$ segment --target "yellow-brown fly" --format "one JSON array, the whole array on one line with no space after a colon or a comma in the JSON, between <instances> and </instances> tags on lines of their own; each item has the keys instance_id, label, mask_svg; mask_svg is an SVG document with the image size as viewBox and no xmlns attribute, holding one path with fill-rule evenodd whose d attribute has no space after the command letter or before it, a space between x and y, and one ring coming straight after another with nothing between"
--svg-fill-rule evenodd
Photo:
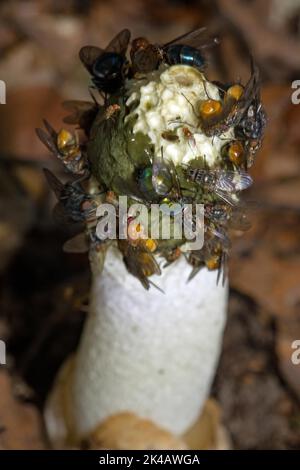
<instances>
[{"instance_id":1,"label":"yellow-brown fly","mask_svg":"<svg viewBox=\"0 0 300 470\"><path fill-rule=\"evenodd\" d=\"M256 98L259 90L259 75L258 68L252 63L251 76L246 85L235 84L229 87L224 93L223 99L215 100L208 97L208 99L200 101L198 105L198 109L195 110L198 120L198 125L207 136L218 136L228 130L231 126L235 126L240 122L250 106Z\"/></svg>"},{"instance_id":2,"label":"yellow-brown fly","mask_svg":"<svg viewBox=\"0 0 300 470\"><path fill-rule=\"evenodd\" d=\"M128 240L123 240L119 239L118 242L118 246L123 256L123 259L127 269L130 273L139 279L144 288L149 289L151 284L154 285L149 279L149 277L155 274L159 275L161 272L160 268L152 253L144 247L140 245L135 246L130 244Z\"/></svg>"},{"instance_id":3,"label":"yellow-brown fly","mask_svg":"<svg viewBox=\"0 0 300 470\"><path fill-rule=\"evenodd\" d=\"M40 139L55 156L63 163L64 167L68 172L78 176L84 176L88 174L88 165L85 153L83 152L79 143L77 135L72 133L65 129L62 129L57 133L48 122L49 121L43 120L46 130L39 128L35 130Z\"/></svg>"},{"instance_id":4,"label":"yellow-brown fly","mask_svg":"<svg viewBox=\"0 0 300 470\"><path fill-rule=\"evenodd\" d=\"M221 153L223 158L227 160L228 162L232 163L234 167L245 167L246 162L247 158L247 154L248 150L244 142L240 140L234 140L230 142L225 144L222 149Z\"/></svg>"}]
</instances>

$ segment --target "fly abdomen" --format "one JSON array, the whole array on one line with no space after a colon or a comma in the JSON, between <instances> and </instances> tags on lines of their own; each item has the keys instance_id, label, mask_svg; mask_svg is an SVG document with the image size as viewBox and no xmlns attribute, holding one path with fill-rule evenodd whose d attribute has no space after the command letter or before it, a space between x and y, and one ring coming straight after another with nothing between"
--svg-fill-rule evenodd
<instances>
[{"instance_id":1,"label":"fly abdomen","mask_svg":"<svg viewBox=\"0 0 300 470\"><path fill-rule=\"evenodd\" d=\"M204 186L208 188L212 188L214 187L216 183L216 178L217 180L215 173L212 171L200 169L189 169L187 173L189 178L193 181L202 186Z\"/></svg>"},{"instance_id":2,"label":"fly abdomen","mask_svg":"<svg viewBox=\"0 0 300 470\"><path fill-rule=\"evenodd\" d=\"M202 69L203 69L205 65L205 60L203 56L200 51L193 47L187 45L173 44L168 46L167 46L165 51L167 63L171 65L178 64L188 65Z\"/></svg>"}]
</instances>

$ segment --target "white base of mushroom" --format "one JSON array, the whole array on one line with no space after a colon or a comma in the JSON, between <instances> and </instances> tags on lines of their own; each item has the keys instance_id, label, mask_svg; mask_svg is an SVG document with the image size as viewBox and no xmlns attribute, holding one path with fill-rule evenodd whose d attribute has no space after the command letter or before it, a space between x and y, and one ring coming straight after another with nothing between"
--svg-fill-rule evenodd
<instances>
[{"instance_id":1,"label":"white base of mushroom","mask_svg":"<svg viewBox=\"0 0 300 470\"><path fill-rule=\"evenodd\" d=\"M227 286L216 286L216 273L203 270L190 282L186 283L191 268L183 258L164 270L162 276L150 278L165 291L165 295L153 287L147 292L134 277L128 274L119 253L112 248L107 255L103 273L94 279L91 298L91 310L86 324L77 358L72 391L72 409L76 434L84 436L109 416L121 412L131 412L143 418L148 418L159 426L177 435L181 435L197 420L210 389L220 351L226 316L227 298Z\"/></svg>"}]
</instances>

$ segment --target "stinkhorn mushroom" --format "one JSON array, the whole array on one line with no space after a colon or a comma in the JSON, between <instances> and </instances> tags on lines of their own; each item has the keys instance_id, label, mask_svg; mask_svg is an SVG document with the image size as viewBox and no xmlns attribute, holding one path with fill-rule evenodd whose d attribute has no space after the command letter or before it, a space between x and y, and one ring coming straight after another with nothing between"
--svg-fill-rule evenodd
<instances>
[{"instance_id":1,"label":"stinkhorn mushroom","mask_svg":"<svg viewBox=\"0 0 300 470\"><path fill-rule=\"evenodd\" d=\"M68 171L78 176L77 180L62 185L48 170L47 178L59 198L59 203L71 218L85 222L84 240L88 242L93 277L90 301L90 311L76 356L63 367L46 408L46 422L50 437L56 445L79 442L87 437L100 425L123 416L150 421L161 437L160 442L152 438L146 446L183 448L187 445L182 437L197 421L209 392L220 352L227 305L226 259L230 245L228 229L245 227L245 217L241 211L238 192L251 185L251 178L246 172L261 141L265 117L259 98L257 67L252 63L252 74L247 84L220 85L209 81L204 71L205 61L202 55L202 29L163 46L154 46L142 37L132 41L130 63L126 56L130 35L125 29L103 50L88 45L80 51L80 58L92 76L94 86L104 94L104 103L69 103L76 111L67 121L79 124L86 134L86 140L80 143L70 132L63 129L57 134L46 121L47 133L39 128L38 135L60 159ZM190 212L190 232L175 236L175 229L182 229L183 221L179 218L197 205L201 205L200 217ZM137 204L146 208L147 221L130 212ZM161 234L165 216L169 221L172 229L165 239ZM154 225L151 211L154 204L160 209ZM120 210L123 196L127 197L128 211ZM115 215L118 227L106 217L108 212ZM153 225L158 231L153 237ZM77 251L79 237L75 237ZM72 241L65 246L70 250Z\"/></svg>"}]
</instances>

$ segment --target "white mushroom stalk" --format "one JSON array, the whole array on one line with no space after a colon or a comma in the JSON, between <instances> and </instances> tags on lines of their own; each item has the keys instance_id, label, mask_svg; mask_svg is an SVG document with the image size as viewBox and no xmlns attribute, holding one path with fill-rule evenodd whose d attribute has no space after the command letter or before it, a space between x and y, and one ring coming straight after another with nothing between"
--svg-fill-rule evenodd
<instances>
[{"instance_id":1,"label":"white mushroom stalk","mask_svg":"<svg viewBox=\"0 0 300 470\"><path fill-rule=\"evenodd\" d=\"M160 427L179 436L188 430L195 422L209 393L221 347L227 307L227 287L216 286L216 271L202 270L199 275L186 284L190 269L184 259L179 260L172 266L164 270L162 276L155 280L164 291L164 295L154 288L146 292L136 279L127 273L119 252L112 250L107 255L103 274L94 276L91 309L78 352L76 363L72 393L75 425L78 435L85 436L107 418L117 413L128 411L142 418L148 418Z\"/></svg>"}]
</instances>

